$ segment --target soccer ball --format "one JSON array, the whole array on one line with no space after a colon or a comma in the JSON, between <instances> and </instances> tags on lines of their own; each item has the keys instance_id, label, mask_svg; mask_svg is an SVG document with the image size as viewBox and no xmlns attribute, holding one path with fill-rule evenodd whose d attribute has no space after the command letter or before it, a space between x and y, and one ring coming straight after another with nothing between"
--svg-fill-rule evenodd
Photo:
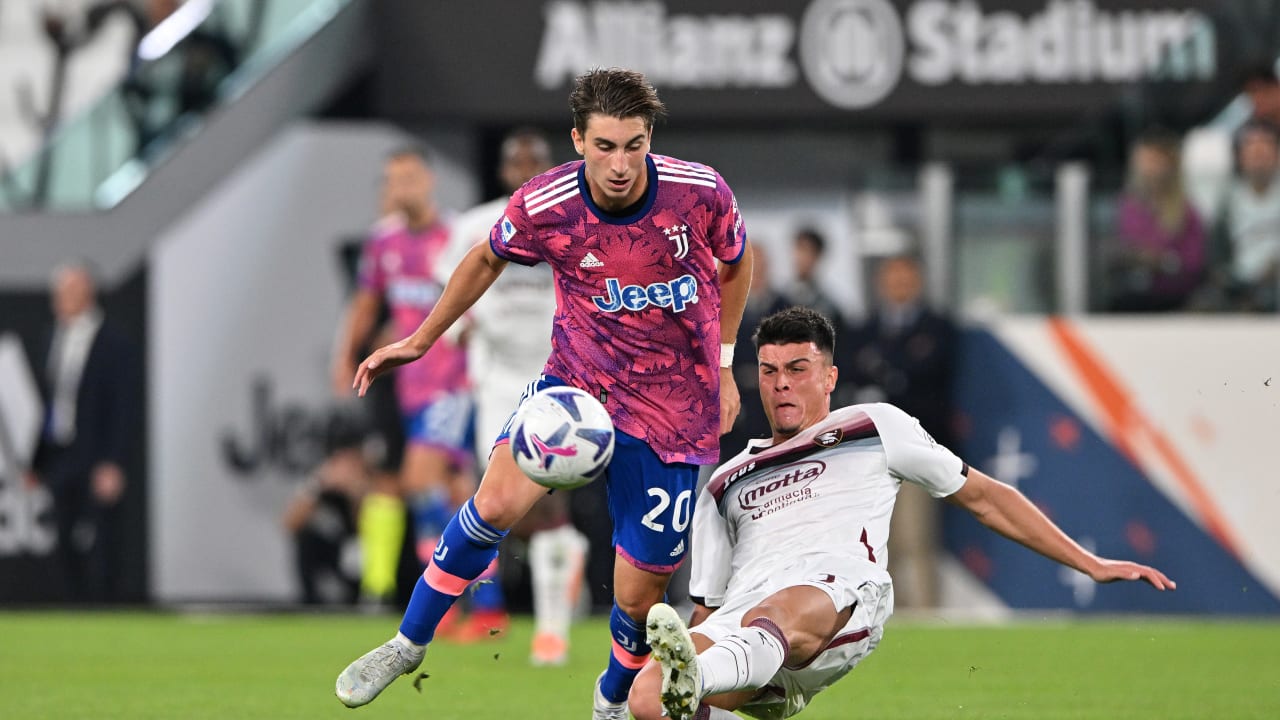
<instances>
[{"instance_id":1,"label":"soccer ball","mask_svg":"<svg viewBox=\"0 0 1280 720\"><path fill-rule=\"evenodd\" d=\"M515 415L510 435L510 445L517 465L534 482L552 489L571 489L585 485L601 475L612 457L614 446L614 427L603 405L585 391L569 386L552 386L536 392L521 404Z\"/></svg>"}]
</instances>

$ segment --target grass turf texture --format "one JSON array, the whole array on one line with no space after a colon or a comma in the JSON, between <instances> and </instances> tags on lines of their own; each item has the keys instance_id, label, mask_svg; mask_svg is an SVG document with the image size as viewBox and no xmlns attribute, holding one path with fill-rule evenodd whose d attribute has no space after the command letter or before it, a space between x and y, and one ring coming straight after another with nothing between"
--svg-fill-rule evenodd
<instances>
[{"instance_id":1,"label":"grass turf texture","mask_svg":"<svg viewBox=\"0 0 1280 720\"><path fill-rule=\"evenodd\" d=\"M392 617L25 613L0 613L0 717L8 719L205 719L428 718L438 720L490 718L534 720L589 717L592 682L604 664L608 633L603 619L575 625L571 661L567 667L534 669L527 662L530 622L517 621L508 635L482 645L462 646L439 643L428 651L421 695L402 677L368 708L347 711L333 696L333 680L346 663L392 634L396 623ZM1280 622L1253 622L1115 620L980 627L891 622L881 647L855 671L824 693L800 716L808 720L843 720L857 718L984 718L1037 719L1127 718L1269 720L1280 717Z\"/></svg>"}]
</instances>

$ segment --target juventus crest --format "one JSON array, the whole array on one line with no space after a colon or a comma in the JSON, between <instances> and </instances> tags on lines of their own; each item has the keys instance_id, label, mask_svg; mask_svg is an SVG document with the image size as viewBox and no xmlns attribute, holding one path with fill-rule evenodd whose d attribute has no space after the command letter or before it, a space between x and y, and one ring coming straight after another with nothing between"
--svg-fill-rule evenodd
<instances>
[{"instance_id":1,"label":"juventus crest","mask_svg":"<svg viewBox=\"0 0 1280 720\"><path fill-rule=\"evenodd\" d=\"M687 254L689 249L688 234L688 226L683 224L678 225L674 225L662 229L664 234L675 244L673 255L674 259L683 259Z\"/></svg>"}]
</instances>

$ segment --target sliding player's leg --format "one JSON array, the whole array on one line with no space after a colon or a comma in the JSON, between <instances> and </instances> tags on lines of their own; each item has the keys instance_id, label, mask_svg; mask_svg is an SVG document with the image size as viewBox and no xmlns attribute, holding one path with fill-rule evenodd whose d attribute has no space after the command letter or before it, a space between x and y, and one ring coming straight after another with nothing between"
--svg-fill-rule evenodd
<instances>
[{"instance_id":1,"label":"sliding player's leg","mask_svg":"<svg viewBox=\"0 0 1280 720\"><path fill-rule=\"evenodd\" d=\"M651 611L647 628L656 664L649 665L637 680L631 696L631 709L637 720L715 718L707 707L740 710L759 717L788 717L800 711L818 691L848 671L875 648L892 607L892 589L887 577L878 572L873 578L833 562L830 573L821 570L822 561L798 565L800 582L762 597L733 599L689 632L671 609L659 604Z\"/></svg>"}]
</instances>

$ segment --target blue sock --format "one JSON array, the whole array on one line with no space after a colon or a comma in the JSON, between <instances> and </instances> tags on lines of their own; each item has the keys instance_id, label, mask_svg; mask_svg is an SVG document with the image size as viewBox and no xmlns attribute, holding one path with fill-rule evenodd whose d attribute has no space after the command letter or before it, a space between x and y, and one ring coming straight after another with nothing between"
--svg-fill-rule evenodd
<instances>
[{"instance_id":1,"label":"blue sock","mask_svg":"<svg viewBox=\"0 0 1280 720\"><path fill-rule=\"evenodd\" d=\"M471 591L471 608L473 612L483 612L502 613L505 608L505 598L496 564L491 564L472 586Z\"/></svg>"},{"instance_id":2,"label":"blue sock","mask_svg":"<svg viewBox=\"0 0 1280 720\"><path fill-rule=\"evenodd\" d=\"M646 662L652 649L646 642L646 635L642 622L635 621L623 612L615 603L610 616L610 628L613 641L608 667L600 683L601 694L612 703L620 702L626 699L635 677Z\"/></svg>"},{"instance_id":3,"label":"blue sock","mask_svg":"<svg viewBox=\"0 0 1280 720\"><path fill-rule=\"evenodd\" d=\"M507 534L486 523L476 511L473 500L468 500L447 525L430 563L423 576L418 579L399 631L416 644L426 644L432 639L437 625L469 583L481 575L497 555L497 546Z\"/></svg>"},{"instance_id":4,"label":"blue sock","mask_svg":"<svg viewBox=\"0 0 1280 720\"><path fill-rule=\"evenodd\" d=\"M449 521L452 514L448 494L444 489L436 489L413 494L408 499L408 504L414 524L415 537L420 541L427 540L432 540L440 536Z\"/></svg>"}]
</instances>

